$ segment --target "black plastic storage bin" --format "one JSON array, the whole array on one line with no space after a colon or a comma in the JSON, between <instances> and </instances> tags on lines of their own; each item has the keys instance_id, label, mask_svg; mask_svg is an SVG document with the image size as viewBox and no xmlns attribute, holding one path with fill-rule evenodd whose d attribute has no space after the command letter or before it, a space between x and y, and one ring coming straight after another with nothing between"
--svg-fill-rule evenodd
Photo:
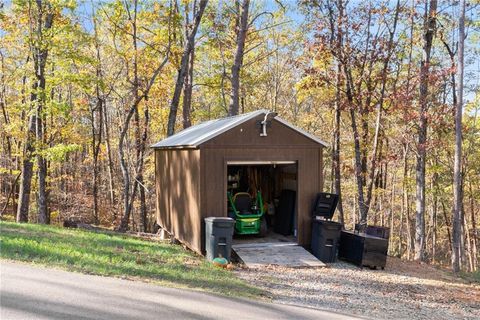
<instances>
[{"instance_id":1,"label":"black plastic storage bin","mask_svg":"<svg viewBox=\"0 0 480 320\"><path fill-rule=\"evenodd\" d=\"M226 259L230 262L231 254L232 243L232 239L234 231L235 220L231 218L223 217L206 217L205 220L205 244L206 256L209 261L211 261L215 258L222 257Z\"/></svg>"},{"instance_id":2,"label":"black plastic storage bin","mask_svg":"<svg viewBox=\"0 0 480 320\"><path fill-rule=\"evenodd\" d=\"M340 259L348 261L361 267L365 266L373 268L380 268L384 269L386 264L388 248L388 240L386 239L373 236L363 233L357 233L349 231L342 231L341 233L340 246L338 256Z\"/></svg>"},{"instance_id":3,"label":"black plastic storage bin","mask_svg":"<svg viewBox=\"0 0 480 320\"><path fill-rule=\"evenodd\" d=\"M283 189L279 199L279 203L276 209L275 215L274 228L274 232L282 235L287 236L293 234L295 210L296 192L288 189Z\"/></svg>"},{"instance_id":4,"label":"black plastic storage bin","mask_svg":"<svg viewBox=\"0 0 480 320\"><path fill-rule=\"evenodd\" d=\"M312 239L311 246L313 255L323 262L328 263L336 262L339 243L341 228L342 228L341 224L336 222L323 220L314 220L312 224Z\"/></svg>"}]
</instances>

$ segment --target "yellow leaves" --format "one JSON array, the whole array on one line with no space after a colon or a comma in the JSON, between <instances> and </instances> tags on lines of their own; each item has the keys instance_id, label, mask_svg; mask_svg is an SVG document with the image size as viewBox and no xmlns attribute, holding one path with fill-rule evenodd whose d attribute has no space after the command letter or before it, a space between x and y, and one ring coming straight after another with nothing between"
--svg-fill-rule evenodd
<instances>
[{"instance_id":1,"label":"yellow leaves","mask_svg":"<svg viewBox=\"0 0 480 320\"><path fill-rule=\"evenodd\" d=\"M334 97L334 87L330 86L320 79L318 75L313 74L305 76L299 81L295 84L295 88L298 93L297 96L297 101L300 103L313 96L316 100L324 102L332 100Z\"/></svg>"},{"instance_id":2,"label":"yellow leaves","mask_svg":"<svg viewBox=\"0 0 480 320\"><path fill-rule=\"evenodd\" d=\"M50 213L50 217L51 221L56 221L60 216L60 212L57 210L52 211Z\"/></svg>"},{"instance_id":3,"label":"yellow leaves","mask_svg":"<svg viewBox=\"0 0 480 320\"><path fill-rule=\"evenodd\" d=\"M23 133L18 124L16 121L11 121L8 123L4 124L3 122L1 123L0 134L4 135L8 134L9 136L18 137L22 136L24 134Z\"/></svg>"},{"instance_id":4,"label":"yellow leaves","mask_svg":"<svg viewBox=\"0 0 480 320\"><path fill-rule=\"evenodd\" d=\"M83 148L79 145L74 143L72 144L66 144L60 143L48 148L47 148L42 151L42 153L46 159L47 159L54 162L60 162L65 161L67 154L72 152L81 150Z\"/></svg>"},{"instance_id":5,"label":"yellow leaves","mask_svg":"<svg viewBox=\"0 0 480 320\"><path fill-rule=\"evenodd\" d=\"M54 3L56 2L58 7L63 8L67 8L71 10L75 9L77 6L77 1L75 0L55 0Z\"/></svg>"},{"instance_id":6,"label":"yellow leaves","mask_svg":"<svg viewBox=\"0 0 480 320\"><path fill-rule=\"evenodd\" d=\"M333 63L334 58L329 50L324 50L317 52L313 60L313 68L317 70L324 70L331 67Z\"/></svg>"},{"instance_id":7,"label":"yellow leaves","mask_svg":"<svg viewBox=\"0 0 480 320\"><path fill-rule=\"evenodd\" d=\"M14 177L18 175L21 171L19 170L9 169L2 167L0 167L0 175L11 175L9 176Z\"/></svg>"}]
</instances>

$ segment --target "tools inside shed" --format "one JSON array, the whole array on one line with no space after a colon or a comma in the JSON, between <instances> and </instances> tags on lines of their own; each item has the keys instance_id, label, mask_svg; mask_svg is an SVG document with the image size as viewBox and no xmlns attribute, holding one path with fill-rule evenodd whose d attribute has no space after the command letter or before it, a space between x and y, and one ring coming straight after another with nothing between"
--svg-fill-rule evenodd
<instances>
[{"instance_id":1,"label":"tools inside shed","mask_svg":"<svg viewBox=\"0 0 480 320\"><path fill-rule=\"evenodd\" d=\"M235 235L258 235L262 236L277 234L290 237L296 235L296 200L297 178L297 162L259 162L231 165L227 165L227 190L228 216L236 220Z\"/></svg>"}]
</instances>

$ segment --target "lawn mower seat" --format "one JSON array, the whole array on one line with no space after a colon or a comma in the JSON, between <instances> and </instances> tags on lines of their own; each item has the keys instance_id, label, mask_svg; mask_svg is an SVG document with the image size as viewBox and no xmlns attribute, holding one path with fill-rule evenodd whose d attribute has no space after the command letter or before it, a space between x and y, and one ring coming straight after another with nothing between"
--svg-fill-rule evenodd
<instances>
[{"instance_id":1,"label":"lawn mower seat","mask_svg":"<svg viewBox=\"0 0 480 320\"><path fill-rule=\"evenodd\" d=\"M235 207L238 211L239 213L243 215L247 215L251 213L252 198L249 193L243 192L241 192L234 195L233 200Z\"/></svg>"}]
</instances>

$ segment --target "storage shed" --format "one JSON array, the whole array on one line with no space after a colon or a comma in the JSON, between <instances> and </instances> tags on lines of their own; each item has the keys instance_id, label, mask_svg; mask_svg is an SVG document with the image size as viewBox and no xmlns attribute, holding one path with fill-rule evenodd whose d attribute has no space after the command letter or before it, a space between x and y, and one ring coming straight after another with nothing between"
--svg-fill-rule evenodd
<instances>
[{"instance_id":1,"label":"storage shed","mask_svg":"<svg viewBox=\"0 0 480 320\"><path fill-rule=\"evenodd\" d=\"M289 222L280 226L299 244L305 247L310 246L311 230L311 213L316 194L322 191L323 183L323 148L327 145L316 137L294 126L267 110L260 110L236 116L207 121L184 130L151 146L155 151L156 189L156 218L158 224L177 239L198 253L204 253L204 218L210 216L222 217L227 215L228 206L227 191L250 191L254 188L263 191L265 205L276 226L284 222ZM286 190L295 196L293 216L275 216L275 207L285 202L279 198Z\"/></svg>"}]
</instances>

